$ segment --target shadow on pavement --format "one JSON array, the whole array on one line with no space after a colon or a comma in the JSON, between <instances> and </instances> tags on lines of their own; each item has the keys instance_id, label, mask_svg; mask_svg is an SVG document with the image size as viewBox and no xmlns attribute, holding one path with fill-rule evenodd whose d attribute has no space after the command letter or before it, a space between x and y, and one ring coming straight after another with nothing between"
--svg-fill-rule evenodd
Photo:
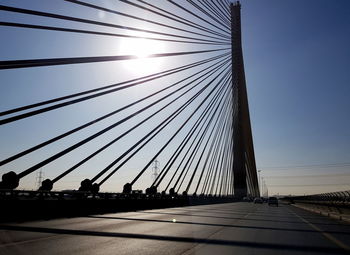
<instances>
[{"instance_id":1,"label":"shadow on pavement","mask_svg":"<svg viewBox=\"0 0 350 255\"><path fill-rule=\"evenodd\" d=\"M200 225L204 226L225 227L239 228L248 229L252 229L271 230L284 231L303 232L316 233L319 232L315 230L299 229L281 228L269 227L247 226L227 224L205 223L194 222L184 221L177 221L174 223L172 221L168 220L146 219L132 218L120 217L98 216L86 216L89 218L105 219L116 220L140 221L147 222L169 223L173 224L179 224ZM325 233L334 234L350 235L350 233L346 232L338 231L324 231Z\"/></svg>"},{"instance_id":2,"label":"shadow on pavement","mask_svg":"<svg viewBox=\"0 0 350 255\"><path fill-rule=\"evenodd\" d=\"M216 216L199 214L185 213L178 213L164 212L144 211L139 211L139 213L151 214L155 214L174 215L181 216L196 217L215 218L221 219L236 220L252 221L269 222L277 222L286 223L299 224L304 225L305 223L301 221L289 221L273 219L258 219L239 217L232 217ZM334 223L316 223L319 225L332 225L337 226L340 224Z\"/></svg>"},{"instance_id":3,"label":"shadow on pavement","mask_svg":"<svg viewBox=\"0 0 350 255\"><path fill-rule=\"evenodd\" d=\"M312 246L298 245L276 244L260 243L245 241L235 241L215 239L194 238L188 237L170 236L152 235L144 234L122 233L106 232L96 231L76 230L62 229L46 228L38 227L20 226L0 225L0 229L4 230L19 231L46 233L69 235L88 236L105 237L124 238L128 238L148 240L169 241L175 242L196 243L213 245L236 246L251 248L269 249L278 250L305 251L315 253L322 252L320 253L348 254L346 251L339 248L323 247Z\"/></svg>"}]
</instances>

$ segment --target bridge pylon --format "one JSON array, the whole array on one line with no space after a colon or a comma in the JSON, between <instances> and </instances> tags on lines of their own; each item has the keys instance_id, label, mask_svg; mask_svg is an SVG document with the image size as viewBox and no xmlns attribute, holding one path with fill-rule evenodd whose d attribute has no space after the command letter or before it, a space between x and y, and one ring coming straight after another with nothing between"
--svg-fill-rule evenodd
<instances>
[{"instance_id":1,"label":"bridge pylon","mask_svg":"<svg viewBox=\"0 0 350 255\"><path fill-rule=\"evenodd\" d=\"M259 192L255 159L252 136L246 85L244 67L242 48L241 29L241 6L238 0L236 3L231 3L230 7L231 13L231 34L232 74L233 112L233 123L232 127L233 137L233 162L234 184L234 195L241 198L249 194L253 196L260 196Z\"/></svg>"}]
</instances>

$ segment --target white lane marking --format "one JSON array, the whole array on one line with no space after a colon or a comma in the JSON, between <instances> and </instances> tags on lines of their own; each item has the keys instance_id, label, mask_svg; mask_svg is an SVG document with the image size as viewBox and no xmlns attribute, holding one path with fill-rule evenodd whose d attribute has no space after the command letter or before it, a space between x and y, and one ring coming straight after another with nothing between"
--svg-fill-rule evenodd
<instances>
[{"instance_id":1,"label":"white lane marking","mask_svg":"<svg viewBox=\"0 0 350 255\"><path fill-rule=\"evenodd\" d=\"M325 233L324 231L313 224L305 219L294 212L290 210L292 213L304 222L314 229L319 232L326 238L330 241L337 245L339 247L345 250L350 251L350 247L339 240L335 238L335 237L328 233Z\"/></svg>"}]
</instances>

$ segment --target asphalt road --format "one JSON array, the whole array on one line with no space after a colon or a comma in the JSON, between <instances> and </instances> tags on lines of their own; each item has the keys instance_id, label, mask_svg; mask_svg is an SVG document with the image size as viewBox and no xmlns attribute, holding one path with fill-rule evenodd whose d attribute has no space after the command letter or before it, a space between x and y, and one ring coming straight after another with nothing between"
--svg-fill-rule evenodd
<instances>
[{"instance_id":1,"label":"asphalt road","mask_svg":"<svg viewBox=\"0 0 350 255\"><path fill-rule=\"evenodd\" d=\"M227 254L350 254L350 225L322 216L316 215L288 205L282 205L274 207L264 204L242 203L207 205L111 214L97 215L85 217L7 224L0 225L0 255L15 254L82 254L86 255L111 254L211 254L217 255Z\"/></svg>"}]
</instances>

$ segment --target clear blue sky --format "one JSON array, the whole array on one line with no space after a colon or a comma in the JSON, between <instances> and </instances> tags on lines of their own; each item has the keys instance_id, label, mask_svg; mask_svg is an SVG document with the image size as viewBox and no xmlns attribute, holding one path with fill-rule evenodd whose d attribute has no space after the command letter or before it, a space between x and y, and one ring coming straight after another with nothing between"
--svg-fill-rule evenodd
<instances>
[{"instance_id":1,"label":"clear blue sky","mask_svg":"<svg viewBox=\"0 0 350 255\"><path fill-rule=\"evenodd\" d=\"M250 0L242 1L243 31L246 75L249 92L250 106L257 165L269 184L277 184L281 179L268 179L268 176L284 174L289 176L307 174L314 175L350 172L349 165L341 167L310 167L285 169L271 168L277 166L293 166L350 162L350 99L350 2L345 0L327 1L319 0L297 1L280 1L276 0L266 1ZM349 189L349 185L338 187L324 185L317 187L294 187L290 192L309 192L326 190ZM315 178L313 184L342 183L350 183L349 177L342 176L335 180L328 178ZM286 187L271 187L272 192L288 192ZM302 178L297 179L286 179L292 184L302 184ZM310 177L304 180L310 181Z\"/></svg>"},{"instance_id":2,"label":"clear blue sky","mask_svg":"<svg viewBox=\"0 0 350 255\"><path fill-rule=\"evenodd\" d=\"M264 178L271 194L304 194L349 189L350 177L350 120L349 116L350 74L350 2L346 0L327 1L323 0L246 0L242 0L242 25L244 58L257 167ZM0 108L3 110L57 96L109 84L139 75L120 63L104 63L59 67L49 67L1 71L1 95ZM117 39L20 29L0 27L2 42L0 60L54 57L117 55L122 53ZM1 128L1 157L4 158L46 139L109 111L115 102L112 95L88 104L83 103L68 109L22 121L20 125L13 123ZM119 23L126 23L125 19L59 1L0 1L1 4ZM60 183L56 188L76 188L83 176L92 177L105 161L115 157L115 151L132 143L132 139L120 144L107 153L111 156L100 157L71 177L69 181ZM1 174L9 170L16 170L47 156L111 122L107 122L71 140L62 142L23 160L0 169ZM76 156L87 151L91 151L108 140L107 136L88 148L43 169L46 177L52 178L74 162ZM37 18L1 12L1 20L70 27L72 23L48 19ZM151 153L146 151L138 162L123 171L105 189L113 191L115 186L120 187L136 173L134 169L144 165ZM121 105L143 96L152 90L144 89L120 94L118 101ZM80 28L111 31L102 27L75 24L73 28ZM159 62L167 68L177 66L179 59ZM27 178L22 187L34 187L35 174ZM170 52L180 49L172 44L165 44L161 51ZM116 7L109 1L89 1L107 7ZM180 50L195 50L194 46L182 45ZM181 62L195 61L193 57L181 57ZM283 180L277 176L286 176ZM331 179L328 174L335 174Z\"/></svg>"}]
</instances>

